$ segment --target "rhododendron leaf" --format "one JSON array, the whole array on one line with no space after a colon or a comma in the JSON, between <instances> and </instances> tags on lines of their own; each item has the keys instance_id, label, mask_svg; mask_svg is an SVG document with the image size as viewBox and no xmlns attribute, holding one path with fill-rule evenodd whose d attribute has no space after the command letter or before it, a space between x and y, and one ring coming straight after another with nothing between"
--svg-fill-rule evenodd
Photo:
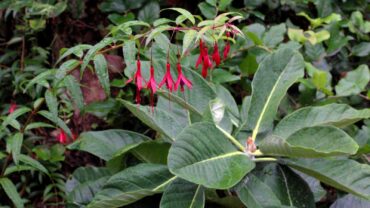
<instances>
[{"instance_id":1,"label":"rhododendron leaf","mask_svg":"<svg viewBox=\"0 0 370 208\"><path fill-rule=\"evenodd\" d=\"M127 101L119 99L120 102L137 117L145 124L149 126L151 128L163 134L172 140L175 140L176 136L180 133L185 126L184 126L178 122L176 120L171 114L164 110L159 108L155 108L153 113L150 106L145 106L132 104Z\"/></svg>"},{"instance_id":2,"label":"rhododendron leaf","mask_svg":"<svg viewBox=\"0 0 370 208\"><path fill-rule=\"evenodd\" d=\"M170 150L168 158L168 165L171 172L180 177L194 183L202 185L209 188L224 189L230 188L239 182L247 173L253 169L255 165L249 157L245 153L238 150L241 146L234 138L217 128L214 124L206 122L199 122L185 128L177 137Z\"/></svg>"},{"instance_id":3,"label":"rhododendron leaf","mask_svg":"<svg viewBox=\"0 0 370 208\"><path fill-rule=\"evenodd\" d=\"M369 200L370 198L370 187L367 185L370 184L370 169L369 165L359 163L353 160L347 159L281 159L281 162L290 166L306 174L316 178L322 182L340 190L344 191Z\"/></svg>"},{"instance_id":4,"label":"rhododendron leaf","mask_svg":"<svg viewBox=\"0 0 370 208\"><path fill-rule=\"evenodd\" d=\"M314 127L303 128L295 132L286 138L280 137L275 135L267 136L259 145L260 150L265 154L269 155L293 157L323 157L345 155L351 155L356 153L359 147L355 141L346 133L342 130L332 126L316 126Z\"/></svg>"},{"instance_id":5,"label":"rhododendron leaf","mask_svg":"<svg viewBox=\"0 0 370 208\"><path fill-rule=\"evenodd\" d=\"M163 192L167 185L177 178L170 173L165 165L153 164L147 164L143 163L132 167L128 168L112 176L95 196L93 200L87 207L91 208L112 207L121 207L125 205L129 204L148 196Z\"/></svg>"},{"instance_id":6,"label":"rhododendron leaf","mask_svg":"<svg viewBox=\"0 0 370 208\"><path fill-rule=\"evenodd\" d=\"M163 194L161 200L160 204L160 208L175 208L173 207L180 208L203 208L205 204L205 197L204 188L200 185L194 184L185 180L180 178L176 178L172 183L168 185Z\"/></svg>"},{"instance_id":7,"label":"rhododendron leaf","mask_svg":"<svg viewBox=\"0 0 370 208\"><path fill-rule=\"evenodd\" d=\"M252 82L252 91L250 108L249 108L247 121L241 126L241 130L248 131L253 131L252 138L255 139L257 134L271 129L276 112L280 102L285 95L289 87L295 83L300 78L304 75L304 61L302 55L296 51L289 49L280 49L275 52L265 57L259 66Z\"/></svg>"},{"instance_id":8,"label":"rhododendron leaf","mask_svg":"<svg viewBox=\"0 0 370 208\"><path fill-rule=\"evenodd\" d=\"M124 148L132 148L138 145L143 142L151 140L146 136L132 131L113 129L108 130L100 131L91 131L82 133L75 142L69 145L68 148L74 150L86 151L106 161L107 161L113 158L117 152L121 151Z\"/></svg>"},{"instance_id":9,"label":"rhododendron leaf","mask_svg":"<svg viewBox=\"0 0 370 208\"><path fill-rule=\"evenodd\" d=\"M303 128L307 127L311 127L321 125L333 125L339 127L344 127L354 123L362 119L370 118L370 109L357 110L345 104L328 104L328 105L313 107L305 107L293 112L281 120L276 127L274 131L274 134L281 137L286 138L295 132Z\"/></svg>"}]
</instances>

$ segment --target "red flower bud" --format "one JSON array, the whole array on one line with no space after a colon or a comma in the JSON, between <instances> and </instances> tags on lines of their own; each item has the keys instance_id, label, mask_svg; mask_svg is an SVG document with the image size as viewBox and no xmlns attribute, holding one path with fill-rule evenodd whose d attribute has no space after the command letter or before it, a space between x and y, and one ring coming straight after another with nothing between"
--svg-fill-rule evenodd
<instances>
[{"instance_id":1,"label":"red flower bud","mask_svg":"<svg viewBox=\"0 0 370 208\"><path fill-rule=\"evenodd\" d=\"M212 53L212 58L216 65L217 66L220 64L221 60L218 48L217 42L215 42L214 46L213 55Z\"/></svg>"},{"instance_id":2,"label":"red flower bud","mask_svg":"<svg viewBox=\"0 0 370 208\"><path fill-rule=\"evenodd\" d=\"M60 129L60 131L58 135L57 136L58 141L63 144L65 144L67 141L67 136L65 132L63 131L65 130Z\"/></svg>"},{"instance_id":3,"label":"red flower bud","mask_svg":"<svg viewBox=\"0 0 370 208\"><path fill-rule=\"evenodd\" d=\"M203 51L203 45L202 40L200 40L199 45L200 53L196 63L196 67L197 69L202 62L203 60L203 53L204 49Z\"/></svg>"},{"instance_id":4,"label":"red flower bud","mask_svg":"<svg viewBox=\"0 0 370 208\"><path fill-rule=\"evenodd\" d=\"M146 88L150 90L150 106L152 107L152 111L154 111L154 95L156 91L157 85L157 84L154 77L154 68L152 65L150 68L150 77L148 82Z\"/></svg>"},{"instance_id":5,"label":"red flower bud","mask_svg":"<svg viewBox=\"0 0 370 208\"><path fill-rule=\"evenodd\" d=\"M13 113L16 109L17 108L17 104L16 103L12 101L9 108L8 112L9 114Z\"/></svg>"},{"instance_id":6,"label":"red flower bud","mask_svg":"<svg viewBox=\"0 0 370 208\"><path fill-rule=\"evenodd\" d=\"M182 72L181 64L179 63L177 63L178 75L177 80L174 87L174 88L176 92L179 86L180 86L180 87L181 92L184 92L184 85L185 85L190 89L192 89L192 82L185 77Z\"/></svg>"},{"instance_id":7,"label":"red flower bud","mask_svg":"<svg viewBox=\"0 0 370 208\"><path fill-rule=\"evenodd\" d=\"M142 76L141 73L141 64L140 60L137 60L137 71L135 73L133 78L129 79L126 83L126 84L132 82L133 80L136 86L136 103L140 103L141 100L140 93L143 87L143 84L145 81Z\"/></svg>"},{"instance_id":8,"label":"red flower bud","mask_svg":"<svg viewBox=\"0 0 370 208\"><path fill-rule=\"evenodd\" d=\"M225 60L228 56L230 49L230 44L231 43L227 42L224 49L223 53L223 57Z\"/></svg>"},{"instance_id":9,"label":"red flower bud","mask_svg":"<svg viewBox=\"0 0 370 208\"><path fill-rule=\"evenodd\" d=\"M162 87L164 83L165 84L166 84L167 89L171 92L172 92L173 85L174 83L173 79L171 75L170 68L170 63L167 62L166 67L166 72L162 80L159 85L159 87Z\"/></svg>"}]
</instances>

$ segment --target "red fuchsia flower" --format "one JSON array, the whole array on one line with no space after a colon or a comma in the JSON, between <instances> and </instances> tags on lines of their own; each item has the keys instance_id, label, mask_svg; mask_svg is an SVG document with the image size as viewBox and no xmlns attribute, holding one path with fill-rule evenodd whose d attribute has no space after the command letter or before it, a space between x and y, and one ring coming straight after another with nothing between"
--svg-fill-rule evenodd
<instances>
[{"instance_id":1,"label":"red fuchsia flower","mask_svg":"<svg viewBox=\"0 0 370 208\"><path fill-rule=\"evenodd\" d=\"M223 57L225 60L228 56L230 49L230 43L231 42L227 41L223 52ZM228 37L230 37L230 32L227 32L226 35Z\"/></svg>"},{"instance_id":2,"label":"red fuchsia flower","mask_svg":"<svg viewBox=\"0 0 370 208\"><path fill-rule=\"evenodd\" d=\"M212 58L216 65L216 66L220 66L219 65L221 61L220 55L219 53L217 41L216 43L215 41L213 53L212 56Z\"/></svg>"},{"instance_id":3,"label":"red fuchsia flower","mask_svg":"<svg viewBox=\"0 0 370 208\"><path fill-rule=\"evenodd\" d=\"M203 60L202 71L202 75L205 79L206 78L208 73L208 69L212 66L212 63L208 55L208 49L207 47L203 47L203 55L202 53Z\"/></svg>"},{"instance_id":4,"label":"red fuchsia flower","mask_svg":"<svg viewBox=\"0 0 370 208\"><path fill-rule=\"evenodd\" d=\"M9 114L13 113L16 109L17 108L17 104L16 103L12 101L9 108L8 112Z\"/></svg>"},{"instance_id":5,"label":"red fuchsia flower","mask_svg":"<svg viewBox=\"0 0 370 208\"><path fill-rule=\"evenodd\" d=\"M196 63L196 67L197 69L202 62L203 60L203 44L201 38L199 44L200 53Z\"/></svg>"},{"instance_id":6,"label":"red fuchsia flower","mask_svg":"<svg viewBox=\"0 0 370 208\"><path fill-rule=\"evenodd\" d=\"M141 100L140 93L143 88L143 84L145 81L142 76L141 71L141 63L139 59L137 61L137 71L135 73L133 78L129 79L126 83L126 84L132 82L133 80L136 86L136 103L138 103L139 104Z\"/></svg>"},{"instance_id":7,"label":"red fuchsia flower","mask_svg":"<svg viewBox=\"0 0 370 208\"><path fill-rule=\"evenodd\" d=\"M159 85L159 87L161 87L165 84L166 84L166 88L171 92L172 92L174 82L172 77L171 75L170 68L170 64L171 63L167 62L166 67L166 72L162 80Z\"/></svg>"},{"instance_id":8,"label":"red fuchsia flower","mask_svg":"<svg viewBox=\"0 0 370 208\"><path fill-rule=\"evenodd\" d=\"M60 131L58 135L57 136L58 141L63 144L65 144L67 141L67 136L65 132L63 131L65 130L60 129Z\"/></svg>"},{"instance_id":9,"label":"red fuchsia flower","mask_svg":"<svg viewBox=\"0 0 370 208\"><path fill-rule=\"evenodd\" d=\"M150 71L150 77L148 82L146 88L150 90L150 106L152 107L152 111L154 111L154 95L156 92L157 84L154 77L154 68L151 64Z\"/></svg>"},{"instance_id":10,"label":"red fuchsia flower","mask_svg":"<svg viewBox=\"0 0 370 208\"><path fill-rule=\"evenodd\" d=\"M179 86L180 86L180 87L181 92L184 92L184 85L185 85L190 89L192 89L192 82L185 77L182 72L181 64L179 63L177 63L178 77L174 87L174 88L176 92Z\"/></svg>"}]
</instances>

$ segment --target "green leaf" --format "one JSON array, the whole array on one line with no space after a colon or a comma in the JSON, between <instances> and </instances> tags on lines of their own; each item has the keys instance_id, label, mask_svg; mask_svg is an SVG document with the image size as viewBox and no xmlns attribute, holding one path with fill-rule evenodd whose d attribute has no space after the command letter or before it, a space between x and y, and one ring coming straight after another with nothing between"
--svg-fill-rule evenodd
<instances>
[{"instance_id":1,"label":"green leaf","mask_svg":"<svg viewBox=\"0 0 370 208\"><path fill-rule=\"evenodd\" d=\"M13 160L17 166L19 162L18 157L21 153L21 149L23 142L23 134L18 132L12 137L11 142L11 151L13 159Z\"/></svg>"},{"instance_id":2,"label":"green leaf","mask_svg":"<svg viewBox=\"0 0 370 208\"><path fill-rule=\"evenodd\" d=\"M88 208L115 207L120 207L134 202L143 198L157 193L161 193L166 186L177 177L172 176L165 165L153 164L147 164L143 163L132 167L128 168L112 176L107 182L102 189L96 195L91 203L87 206Z\"/></svg>"},{"instance_id":3,"label":"green leaf","mask_svg":"<svg viewBox=\"0 0 370 208\"><path fill-rule=\"evenodd\" d=\"M73 172L72 176L68 179L66 183L66 187L67 201L74 204L81 206L86 205L91 202L95 195L103 186L110 177L112 173L111 173L108 168L94 167L80 167Z\"/></svg>"},{"instance_id":4,"label":"green leaf","mask_svg":"<svg viewBox=\"0 0 370 208\"><path fill-rule=\"evenodd\" d=\"M50 112L42 110L43 111L39 111L38 114L39 114L47 119L51 121L64 130L68 135L68 136L72 137L72 133L70 129L68 127L63 120L58 117L55 118Z\"/></svg>"},{"instance_id":5,"label":"green leaf","mask_svg":"<svg viewBox=\"0 0 370 208\"><path fill-rule=\"evenodd\" d=\"M340 190L342 190L367 199L370 199L370 187L367 185L370 184L370 169L369 165L365 164L361 164L355 161L347 159L283 159L282 162L306 174L316 178L325 183Z\"/></svg>"},{"instance_id":6,"label":"green leaf","mask_svg":"<svg viewBox=\"0 0 370 208\"><path fill-rule=\"evenodd\" d=\"M171 145L169 143L154 141L147 141L149 142L144 142L133 148L132 147L131 153L136 157L142 161L149 163L167 164L168 153Z\"/></svg>"},{"instance_id":7,"label":"green leaf","mask_svg":"<svg viewBox=\"0 0 370 208\"><path fill-rule=\"evenodd\" d=\"M282 24L272 26L264 35L263 38L263 43L268 47L273 48L278 45L278 44L284 40L284 36L286 32L286 26L284 23L280 23Z\"/></svg>"},{"instance_id":8,"label":"green leaf","mask_svg":"<svg viewBox=\"0 0 370 208\"><path fill-rule=\"evenodd\" d=\"M239 183L235 189L238 196L245 206L249 207L257 208L272 207L279 207L282 205L280 201L271 188L252 173L251 172L240 184Z\"/></svg>"},{"instance_id":9,"label":"green leaf","mask_svg":"<svg viewBox=\"0 0 370 208\"><path fill-rule=\"evenodd\" d=\"M167 9L174 10L180 13L184 16L194 25L195 23L195 19L193 15L188 11L184 9L180 8L169 8Z\"/></svg>"},{"instance_id":10,"label":"green leaf","mask_svg":"<svg viewBox=\"0 0 370 208\"><path fill-rule=\"evenodd\" d=\"M159 18L160 8L159 3L154 1L147 3L146 5L139 10L138 15L138 19L145 22L151 23L155 21L155 20Z\"/></svg>"},{"instance_id":11,"label":"green leaf","mask_svg":"<svg viewBox=\"0 0 370 208\"><path fill-rule=\"evenodd\" d=\"M205 204L205 199L204 188L200 185L194 184L180 178L176 178L172 183L168 185L164 192L160 202L160 208L175 208L173 207L180 208L203 208Z\"/></svg>"},{"instance_id":12,"label":"green leaf","mask_svg":"<svg viewBox=\"0 0 370 208\"><path fill-rule=\"evenodd\" d=\"M357 45L355 45L352 49L352 54L359 57L365 57L369 55L370 53L370 42L362 42Z\"/></svg>"},{"instance_id":13,"label":"green leaf","mask_svg":"<svg viewBox=\"0 0 370 208\"><path fill-rule=\"evenodd\" d=\"M20 154L18 156L18 160L23 163L32 167L48 175L49 173L48 171L41 163L34 159L26 155Z\"/></svg>"},{"instance_id":14,"label":"green leaf","mask_svg":"<svg viewBox=\"0 0 370 208\"><path fill-rule=\"evenodd\" d=\"M260 64L252 82L252 89L251 102L248 114L248 118L246 124L241 129L253 130L252 138L255 139L258 133L268 130L271 126L280 102L285 95L288 88L304 75L304 63L303 58L299 53L289 49L280 49L275 52L267 56Z\"/></svg>"},{"instance_id":15,"label":"green leaf","mask_svg":"<svg viewBox=\"0 0 370 208\"><path fill-rule=\"evenodd\" d=\"M274 130L274 134L281 137L286 138L295 132L303 128L316 126L321 125L333 125L339 127L344 127L356 122L365 118L370 118L370 109L357 110L345 104L329 104L324 106L314 107L308 107L302 108L290 114L280 121Z\"/></svg>"},{"instance_id":16,"label":"green leaf","mask_svg":"<svg viewBox=\"0 0 370 208\"><path fill-rule=\"evenodd\" d=\"M60 80L64 78L70 70L72 70L76 68L80 63L80 61L73 59L72 59L63 63L56 72L55 76L56 80Z\"/></svg>"},{"instance_id":17,"label":"green leaf","mask_svg":"<svg viewBox=\"0 0 370 208\"><path fill-rule=\"evenodd\" d=\"M272 190L276 197L280 200L281 204L287 206L291 207L308 208L314 208L315 206L314 197L309 187L305 181L297 174L286 166L282 166L275 163L271 163L264 166L256 172L256 176L265 184Z\"/></svg>"},{"instance_id":18,"label":"green leaf","mask_svg":"<svg viewBox=\"0 0 370 208\"><path fill-rule=\"evenodd\" d=\"M83 51L86 50L90 49L93 47L90 45L85 44L81 44L70 48L63 52L63 53L58 59L56 63L57 64L63 59L70 55L75 55L80 58L82 58L84 53Z\"/></svg>"},{"instance_id":19,"label":"green leaf","mask_svg":"<svg viewBox=\"0 0 370 208\"><path fill-rule=\"evenodd\" d=\"M254 168L255 164L251 161L247 155L242 152L238 151L237 147L242 149L243 147L232 137L219 129L213 124L205 122L199 122L201 123L196 123L184 129L177 137L169 152L168 160L168 165L171 172L178 176L194 183L203 185L209 188L226 189L232 187L237 183L250 171Z\"/></svg>"},{"instance_id":20,"label":"green leaf","mask_svg":"<svg viewBox=\"0 0 370 208\"><path fill-rule=\"evenodd\" d=\"M153 38L165 31L171 28L171 26L167 25L162 25L152 30L147 37L145 43L146 46L151 42Z\"/></svg>"},{"instance_id":21,"label":"green leaf","mask_svg":"<svg viewBox=\"0 0 370 208\"><path fill-rule=\"evenodd\" d=\"M193 30L187 30L185 33L183 40L183 48L182 55L184 55L188 49L194 41L194 40L197 35L197 31Z\"/></svg>"},{"instance_id":22,"label":"green leaf","mask_svg":"<svg viewBox=\"0 0 370 208\"><path fill-rule=\"evenodd\" d=\"M96 53L100 50L109 45L112 43L113 43L114 39L110 37L107 37L105 38L91 48L87 53L84 58L82 63L80 71L81 70L83 72L89 63L92 59L93 58L94 58Z\"/></svg>"},{"instance_id":23,"label":"green leaf","mask_svg":"<svg viewBox=\"0 0 370 208\"><path fill-rule=\"evenodd\" d=\"M370 201L355 196L351 194L348 194L336 200L330 207L331 208L344 208L351 207L362 208L366 208L370 207Z\"/></svg>"},{"instance_id":24,"label":"green leaf","mask_svg":"<svg viewBox=\"0 0 370 208\"><path fill-rule=\"evenodd\" d=\"M219 10L223 11L227 9L227 8L232 2L232 0L219 0L219 7L218 5L219 9Z\"/></svg>"},{"instance_id":25,"label":"green leaf","mask_svg":"<svg viewBox=\"0 0 370 208\"><path fill-rule=\"evenodd\" d=\"M15 207L19 208L23 208L24 206L23 202L18 192L17 191L16 187L13 183L12 181L7 178L0 178L0 184L4 191L11 200L13 203Z\"/></svg>"},{"instance_id":26,"label":"green leaf","mask_svg":"<svg viewBox=\"0 0 370 208\"><path fill-rule=\"evenodd\" d=\"M100 83L104 90L107 97L111 96L110 95L110 85L108 69L107 62L103 54L97 54L94 58L94 64L96 73Z\"/></svg>"},{"instance_id":27,"label":"green leaf","mask_svg":"<svg viewBox=\"0 0 370 208\"><path fill-rule=\"evenodd\" d=\"M210 101L209 106L209 110L204 113L203 118L206 121L212 122L219 127L223 129L226 133L231 133L232 129L232 125L231 120L228 115L228 113L226 110L226 104L221 99L217 98L215 99Z\"/></svg>"},{"instance_id":28,"label":"green leaf","mask_svg":"<svg viewBox=\"0 0 370 208\"><path fill-rule=\"evenodd\" d=\"M28 83L23 91L25 93L29 88L35 84L37 84L41 83L47 79L54 76L56 72L56 70L55 69L51 69L49 70L48 70L39 74Z\"/></svg>"},{"instance_id":29,"label":"green leaf","mask_svg":"<svg viewBox=\"0 0 370 208\"><path fill-rule=\"evenodd\" d=\"M345 155L351 155L356 153L359 147L355 141L347 134L342 130L335 127L329 126L315 126L301 129L292 134L288 137L284 138L273 135L266 138L259 145L260 150L265 154L270 155L280 156L297 157L321 157Z\"/></svg>"},{"instance_id":30,"label":"green leaf","mask_svg":"<svg viewBox=\"0 0 370 208\"><path fill-rule=\"evenodd\" d=\"M346 77L342 78L339 82L335 87L335 90L338 96L346 96L359 94L360 92L364 91L366 87L370 80L370 72L368 66L363 64L358 67L354 70L347 73Z\"/></svg>"},{"instance_id":31,"label":"green leaf","mask_svg":"<svg viewBox=\"0 0 370 208\"><path fill-rule=\"evenodd\" d=\"M206 2L202 2L198 4L198 8L199 8L203 16L204 16L208 19L212 19L216 17L217 12L217 8L211 5Z\"/></svg>"},{"instance_id":32,"label":"green leaf","mask_svg":"<svg viewBox=\"0 0 370 208\"><path fill-rule=\"evenodd\" d=\"M58 101L55 92L50 89L48 89L45 93L45 100L49 110L53 117L56 118L58 117Z\"/></svg>"},{"instance_id":33,"label":"green leaf","mask_svg":"<svg viewBox=\"0 0 370 208\"><path fill-rule=\"evenodd\" d=\"M79 137L78 140L68 146L69 149L76 150L80 150L88 152L106 161L112 159L117 152L123 148L132 147L132 145L138 145L144 141L148 141L151 139L144 135L134 132L125 130L121 130L109 129L111 130L97 131L91 131L82 133Z\"/></svg>"},{"instance_id":34,"label":"green leaf","mask_svg":"<svg viewBox=\"0 0 370 208\"><path fill-rule=\"evenodd\" d=\"M27 107L22 107L17 109L13 112L14 113L9 114L4 120L2 124L3 127L5 127L9 124L10 124L20 116L21 116L26 113L32 110Z\"/></svg>"},{"instance_id":35,"label":"green leaf","mask_svg":"<svg viewBox=\"0 0 370 208\"><path fill-rule=\"evenodd\" d=\"M80 86L78 82L72 75L65 76L64 83L66 87L70 93L73 101L80 110L82 110L84 106L84 100L82 92Z\"/></svg>"},{"instance_id":36,"label":"green leaf","mask_svg":"<svg viewBox=\"0 0 370 208\"><path fill-rule=\"evenodd\" d=\"M181 125L174 117L170 115L167 111L157 108L154 109L154 112L152 112L151 107L132 104L124 100L119 99L120 102L137 117L144 123L150 127L151 128L163 134L168 137L172 140L175 140L175 138L181 131L185 126Z\"/></svg>"}]
</instances>

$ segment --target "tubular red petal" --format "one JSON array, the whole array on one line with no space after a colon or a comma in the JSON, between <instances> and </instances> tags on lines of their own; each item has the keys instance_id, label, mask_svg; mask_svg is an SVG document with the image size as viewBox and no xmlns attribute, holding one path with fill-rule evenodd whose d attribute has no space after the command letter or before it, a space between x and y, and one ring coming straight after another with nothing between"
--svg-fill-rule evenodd
<instances>
[{"instance_id":1,"label":"tubular red petal","mask_svg":"<svg viewBox=\"0 0 370 208\"><path fill-rule=\"evenodd\" d=\"M219 65L221 61L219 52L217 43L214 44L214 49L213 53L212 58L216 65L217 66Z\"/></svg>"}]
</instances>

